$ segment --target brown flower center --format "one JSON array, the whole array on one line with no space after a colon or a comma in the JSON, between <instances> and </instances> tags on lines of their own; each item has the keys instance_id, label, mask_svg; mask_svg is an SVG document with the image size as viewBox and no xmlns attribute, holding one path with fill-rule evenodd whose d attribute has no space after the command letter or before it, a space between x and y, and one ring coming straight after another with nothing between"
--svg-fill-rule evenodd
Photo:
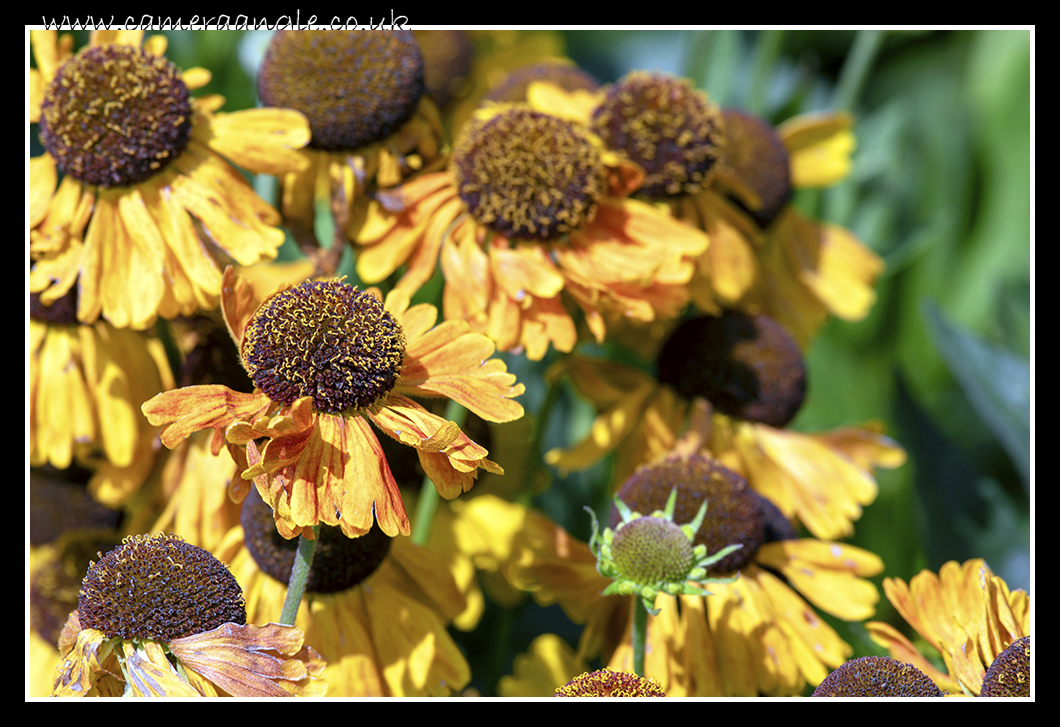
<instances>
[{"instance_id":1,"label":"brown flower center","mask_svg":"<svg viewBox=\"0 0 1060 727\"><path fill-rule=\"evenodd\" d=\"M711 567L710 575L725 575L738 571L753 560L766 535L766 525L760 498L748 485L744 479L707 456L698 454L687 457L673 457L641 467L621 486L616 496L634 512L648 513L664 509L671 490L678 488L673 518L674 523L688 523L693 521L704 499L708 505L705 519L692 544L704 544L711 555L730 545L740 543L743 547L733 552ZM615 529L621 520L617 509L612 508L611 527Z\"/></svg>"},{"instance_id":2,"label":"brown flower center","mask_svg":"<svg viewBox=\"0 0 1060 727\"><path fill-rule=\"evenodd\" d=\"M556 689L554 697L666 697L665 693L659 685L653 681L632 673L618 672L606 668L602 670L584 674Z\"/></svg>"},{"instance_id":3,"label":"brown flower center","mask_svg":"<svg viewBox=\"0 0 1060 727\"><path fill-rule=\"evenodd\" d=\"M750 214L761 229L768 228L790 200L792 195L789 158L787 150L774 128L766 122L748 113L727 108L723 113L726 137L725 164L740 181L759 196L760 206L753 209L740 200L734 200Z\"/></svg>"},{"instance_id":4,"label":"brown flower center","mask_svg":"<svg viewBox=\"0 0 1060 727\"><path fill-rule=\"evenodd\" d=\"M305 590L311 593L338 593L349 589L361 583L377 570L389 552L391 539L383 533L377 524L373 524L371 530L362 537L350 539L337 527L322 524ZM245 543L251 555L265 574L286 585L289 581L298 545L298 539L286 540L277 532L272 511L253 487L243 505L241 517Z\"/></svg>"},{"instance_id":5,"label":"brown flower center","mask_svg":"<svg viewBox=\"0 0 1060 727\"><path fill-rule=\"evenodd\" d=\"M424 62L417 42L409 30L378 31L358 30L282 30L273 36L258 73L258 92L265 106L297 109L307 117L312 134L311 147L331 151L352 151L389 136L412 117L424 92Z\"/></svg>"},{"instance_id":6,"label":"brown flower center","mask_svg":"<svg viewBox=\"0 0 1060 727\"><path fill-rule=\"evenodd\" d=\"M484 121L470 121L455 149L452 168L459 195L479 222L508 237L533 237L545 240L555 239L590 222L596 214L597 202L603 192L605 176L599 153L588 139L569 122L521 107L511 107Z\"/></svg>"},{"instance_id":7,"label":"brown flower center","mask_svg":"<svg viewBox=\"0 0 1060 727\"><path fill-rule=\"evenodd\" d=\"M815 690L812 696L817 697L941 697L946 696L930 678L912 665L886 657L869 656L849 660L829 675Z\"/></svg>"},{"instance_id":8,"label":"brown flower center","mask_svg":"<svg viewBox=\"0 0 1060 727\"><path fill-rule=\"evenodd\" d=\"M1030 697L1030 661L1031 639L1027 636L1015 641L1000 654L986 671L980 693L980 697Z\"/></svg>"},{"instance_id":9,"label":"brown flower center","mask_svg":"<svg viewBox=\"0 0 1060 727\"><path fill-rule=\"evenodd\" d=\"M396 384L404 356L406 341L400 325L375 296L337 280L325 282L307 282L272 297L263 304L246 328L242 351L244 365L255 385L274 401L288 406L300 397L313 396L315 410L332 413L370 406L386 396Z\"/></svg>"},{"instance_id":10,"label":"brown flower center","mask_svg":"<svg viewBox=\"0 0 1060 727\"><path fill-rule=\"evenodd\" d=\"M705 94L695 90L687 80L658 74L632 72L611 87L606 98L593 113L592 128L610 148L621 151L645 170L646 177L640 193L653 198L696 193L708 183L721 152L724 138L720 112L707 99Z\"/></svg>"},{"instance_id":11,"label":"brown flower center","mask_svg":"<svg viewBox=\"0 0 1060 727\"><path fill-rule=\"evenodd\" d=\"M782 428L793 419L800 409L806 394L806 373L802 355L796 343L778 323L763 315L751 316L737 311L727 311L718 317L709 316L689 320L677 328L661 350L658 359L658 380L672 386L685 398L704 397L721 413L748 421L759 422Z\"/></svg>"},{"instance_id":12,"label":"brown flower center","mask_svg":"<svg viewBox=\"0 0 1060 727\"><path fill-rule=\"evenodd\" d=\"M86 47L62 66L46 91L42 105L40 127L41 140L61 171L86 184L104 187L136 185L157 174L183 151L188 142L191 129L191 108L188 90L178 69L165 58L152 55L143 49L122 45Z\"/></svg>"},{"instance_id":13,"label":"brown flower center","mask_svg":"<svg viewBox=\"0 0 1060 727\"><path fill-rule=\"evenodd\" d=\"M126 538L121 545L92 564L82 583L78 601L78 613L82 627L98 629L109 638L146 639L167 643L175 639L212 630L226 623L245 624L246 618L244 598L240 586L225 565L204 549L188 544L177 536L159 533L153 536L139 535Z\"/></svg>"}]
</instances>

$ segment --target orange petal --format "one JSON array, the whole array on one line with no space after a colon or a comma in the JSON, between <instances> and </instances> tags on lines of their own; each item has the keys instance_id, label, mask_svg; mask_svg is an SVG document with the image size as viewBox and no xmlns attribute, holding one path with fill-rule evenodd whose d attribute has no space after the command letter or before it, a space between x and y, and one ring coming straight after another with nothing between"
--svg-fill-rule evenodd
<instances>
[{"instance_id":1,"label":"orange petal","mask_svg":"<svg viewBox=\"0 0 1060 727\"><path fill-rule=\"evenodd\" d=\"M266 395L238 393L218 384L186 387L172 391L160 393L142 405L141 409L151 424L155 426L169 424L161 433L161 442L171 449L195 432L203 429L224 427L236 420L248 420L263 412L271 403Z\"/></svg>"}]
</instances>

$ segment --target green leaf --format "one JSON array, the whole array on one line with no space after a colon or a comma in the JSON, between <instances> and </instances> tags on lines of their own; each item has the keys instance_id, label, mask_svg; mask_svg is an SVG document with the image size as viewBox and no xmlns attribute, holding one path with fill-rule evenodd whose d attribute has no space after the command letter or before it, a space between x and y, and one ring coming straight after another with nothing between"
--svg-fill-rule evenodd
<instances>
[{"instance_id":1,"label":"green leaf","mask_svg":"<svg viewBox=\"0 0 1060 727\"><path fill-rule=\"evenodd\" d=\"M1021 475L1025 489L1029 489L1029 467L1030 381L1029 362L1011 353L958 328L946 321L933 302L924 303L923 310L937 349L972 405L985 424L991 429Z\"/></svg>"}]
</instances>

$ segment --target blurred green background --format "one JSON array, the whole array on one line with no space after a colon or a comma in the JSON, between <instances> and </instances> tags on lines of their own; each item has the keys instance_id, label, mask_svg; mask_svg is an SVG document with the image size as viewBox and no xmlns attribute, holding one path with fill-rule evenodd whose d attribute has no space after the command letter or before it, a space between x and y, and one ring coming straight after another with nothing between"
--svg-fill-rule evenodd
<instances>
[{"instance_id":1,"label":"blurred green background","mask_svg":"<svg viewBox=\"0 0 1060 727\"><path fill-rule=\"evenodd\" d=\"M1031 74L1032 30L855 31L581 30L552 33L574 61L607 84L633 69L656 70L693 78L718 104L744 108L777 123L801 112L842 108L855 114L857 143L852 176L833 189L801 192L795 201L806 213L847 227L888 262L872 312L864 322L830 321L808 351L810 397L792 427L812 432L879 418L910 454L907 466L879 472L880 496L857 524L853 543L879 554L887 566L884 575L908 579L926 567L936 571L946 561L982 557L1013 588L1030 589L1032 574L1031 359L1032 355ZM260 31L171 31L168 55L179 67L204 66L214 74L205 91L224 94L228 111L255 105L253 74L269 35ZM585 539L590 529L582 504L599 507L608 489L608 464L562 479L551 472L552 486L536 501L548 514ZM578 632L557 607L542 610L529 603L510 627L509 652L499 673L510 673L510 658L543 631L559 632L575 643ZM566 390L552 413L544 447L565 446L584 435L595 412ZM528 390L524 401L529 412L537 411L546 394L540 374L555 356L538 363L505 357ZM860 627L830 621L861 655L881 652ZM878 618L903 625L881 593ZM472 661L479 690L490 694L493 681ZM478 636L464 636L464 646L474 653ZM489 615L479 631L490 634Z\"/></svg>"}]
</instances>

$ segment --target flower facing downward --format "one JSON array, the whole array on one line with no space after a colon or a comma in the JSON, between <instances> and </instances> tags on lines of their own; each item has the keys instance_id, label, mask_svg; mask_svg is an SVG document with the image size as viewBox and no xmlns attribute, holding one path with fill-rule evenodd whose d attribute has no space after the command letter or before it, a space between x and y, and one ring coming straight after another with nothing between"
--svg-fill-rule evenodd
<instances>
[{"instance_id":1,"label":"flower facing downward","mask_svg":"<svg viewBox=\"0 0 1060 727\"><path fill-rule=\"evenodd\" d=\"M321 696L326 688L317 678L326 666L315 650L302 647L302 631L274 624L247 627L243 591L225 565L204 550L171 535L132 536L91 566L81 586L77 610L72 613L60 638L61 663L56 669L53 695L58 696L215 696L220 692L238 696Z\"/></svg>"},{"instance_id":2,"label":"flower facing downward","mask_svg":"<svg viewBox=\"0 0 1060 727\"><path fill-rule=\"evenodd\" d=\"M605 668L598 671L582 674L556 690L555 697L666 697L665 693L655 681L641 677L631 673L618 672Z\"/></svg>"},{"instance_id":3,"label":"flower facing downward","mask_svg":"<svg viewBox=\"0 0 1060 727\"><path fill-rule=\"evenodd\" d=\"M255 310L249 287L226 270L223 304L226 321L257 392L244 395L222 386L194 386L160 394L142 406L152 425L167 425L160 438L170 448L199 429L214 429L217 448L225 436L243 470L229 491L237 502L244 498L252 478L263 499L273 508L280 533L290 539L320 523L338 526L351 538L366 534L376 520L387 535L411 532L397 484L369 421L393 439L418 450L420 463L441 494L450 499L471 488L479 468L499 473L504 471L486 457L487 451L467 437L456 424L431 413L408 396L449 398L491 422L519 419L524 410L513 398L524 391L500 360L491 359L495 346L482 335L471 333L465 322L449 322L435 327L436 309L426 304L410 307L404 294L393 291L385 303L369 291L360 291L337 280L282 286ZM269 439L261 450L254 440Z\"/></svg>"},{"instance_id":4,"label":"flower facing downward","mask_svg":"<svg viewBox=\"0 0 1060 727\"><path fill-rule=\"evenodd\" d=\"M706 543L694 544L707 511L707 500L703 501L694 519L688 524L677 526L673 519L677 495L676 486L671 492L663 511L656 510L648 517L633 511L616 495L613 503L622 520L616 529L606 528L602 534L597 533L597 524L593 515L594 533L589 545L598 559L598 569L601 575L614 579L602 595L640 595L646 609L655 616L659 613L654 607L655 598L661 591L673 595L710 595L696 584L711 582L731 582L735 578L720 579L707 577L708 570L740 548L742 544L729 545L708 556Z\"/></svg>"},{"instance_id":5,"label":"flower facing downward","mask_svg":"<svg viewBox=\"0 0 1060 727\"><path fill-rule=\"evenodd\" d=\"M440 159L443 131L436 106L425 94L425 66L420 47L410 30L374 32L339 30L281 30L272 37L258 72L258 91L264 106L297 110L306 115L313 136L303 153L306 167L283 177L282 212L297 242L312 256L321 252L314 228L316 202L327 201L334 217L336 241L353 237L377 188L391 187ZM334 269L344 245L336 244L322 269Z\"/></svg>"}]
</instances>

